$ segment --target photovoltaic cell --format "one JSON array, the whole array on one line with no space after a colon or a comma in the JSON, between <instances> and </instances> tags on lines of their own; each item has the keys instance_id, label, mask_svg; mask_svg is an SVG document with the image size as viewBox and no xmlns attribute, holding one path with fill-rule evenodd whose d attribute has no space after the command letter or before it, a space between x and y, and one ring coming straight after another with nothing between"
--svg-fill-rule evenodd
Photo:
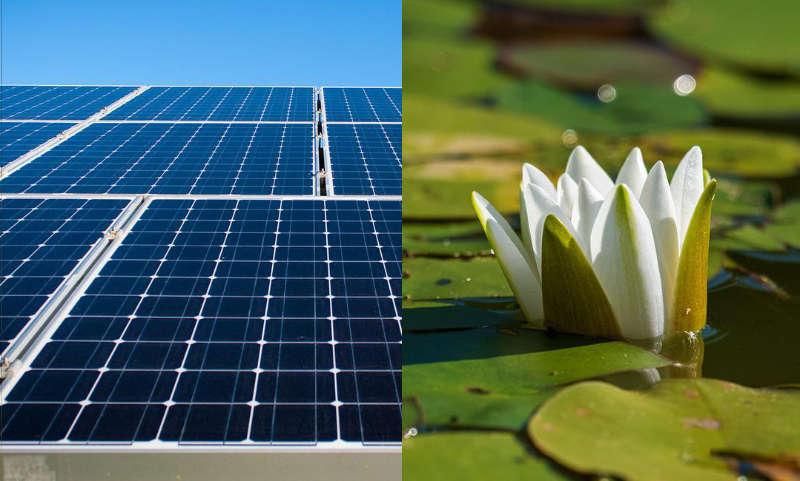
<instances>
[{"instance_id":1,"label":"photovoltaic cell","mask_svg":"<svg viewBox=\"0 0 800 481\"><path fill-rule=\"evenodd\" d=\"M400 122L402 118L402 89L398 88L331 88L327 87L323 89L325 104L326 120L330 122Z\"/></svg>"},{"instance_id":2,"label":"photovoltaic cell","mask_svg":"<svg viewBox=\"0 0 800 481\"><path fill-rule=\"evenodd\" d=\"M402 185L402 158L401 145L402 127L398 124L328 124L327 129L331 169L335 194L340 195L401 195Z\"/></svg>"},{"instance_id":3,"label":"photovoltaic cell","mask_svg":"<svg viewBox=\"0 0 800 481\"><path fill-rule=\"evenodd\" d=\"M0 191L8 193L94 193L160 194L312 194L314 178L314 130L311 124L95 123L65 141L0 182Z\"/></svg>"},{"instance_id":4,"label":"photovoltaic cell","mask_svg":"<svg viewBox=\"0 0 800 481\"><path fill-rule=\"evenodd\" d=\"M0 119L84 120L133 91L134 87L71 86L0 86Z\"/></svg>"},{"instance_id":5,"label":"photovoltaic cell","mask_svg":"<svg viewBox=\"0 0 800 481\"><path fill-rule=\"evenodd\" d=\"M400 251L400 202L327 200L187 200L154 200L21 377L0 407L4 421L0 438L3 442L133 443L157 440L178 443L318 443L338 440L365 443L400 442L400 331L399 327Z\"/></svg>"},{"instance_id":6,"label":"photovoltaic cell","mask_svg":"<svg viewBox=\"0 0 800 481\"><path fill-rule=\"evenodd\" d=\"M2 269L0 279L0 355L31 320L80 261L127 204L128 200L42 199L0 199L0 263Z\"/></svg>"},{"instance_id":7,"label":"photovoltaic cell","mask_svg":"<svg viewBox=\"0 0 800 481\"><path fill-rule=\"evenodd\" d=\"M33 149L74 125L70 123L24 122L5 122L0 122L0 165L4 165L10 162Z\"/></svg>"},{"instance_id":8,"label":"photovoltaic cell","mask_svg":"<svg viewBox=\"0 0 800 481\"><path fill-rule=\"evenodd\" d=\"M256 87L152 87L147 90L111 113L104 118L112 120L174 120L247 121L313 121L315 109L312 88Z\"/></svg>"}]
</instances>

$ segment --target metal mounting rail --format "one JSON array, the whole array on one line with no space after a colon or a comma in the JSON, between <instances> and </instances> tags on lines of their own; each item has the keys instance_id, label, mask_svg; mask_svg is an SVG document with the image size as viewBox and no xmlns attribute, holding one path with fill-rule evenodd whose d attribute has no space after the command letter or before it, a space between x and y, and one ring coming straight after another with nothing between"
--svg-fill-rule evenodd
<instances>
[{"instance_id":1,"label":"metal mounting rail","mask_svg":"<svg viewBox=\"0 0 800 481\"><path fill-rule=\"evenodd\" d=\"M0 387L0 400L4 399L16 383L17 374L27 369L33 359L37 355L45 341L58 328L66 314L82 294L111 253L121 241L128 228L142 213L146 204L146 197L137 195L120 213L111 225L91 247L50 298L40 309L7 350L3 359L4 370L3 381Z\"/></svg>"},{"instance_id":2,"label":"metal mounting rail","mask_svg":"<svg viewBox=\"0 0 800 481\"><path fill-rule=\"evenodd\" d=\"M138 88L109 105L103 108L88 118L77 123L68 129L12 161L0 168L0 181L39 156L40 156L67 140L97 121L147 90L149 86L144 86Z\"/></svg>"},{"instance_id":3,"label":"metal mounting rail","mask_svg":"<svg viewBox=\"0 0 800 481\"><path fill-rule=\"evenodd\" d=\"M321 110L322 130L322 136L320 140L323 148L324 162L326 169L323 175L323 180L325 183L327 196L335 196L333 173L333 169L331 163L331 159L329 147L327 125L328 125L326 111L324 89L324 87L320 89Z\"/></svg>"},{"instance_id":4,"label":"metal mounting rail","mask_svg":"<svg viewBox=\"0 0 800 481\"><path fill-rule=\"evenodd\" d=\"M313 123L313 143L312 147L313 151L312 158L312 177L313 185L312 194L315 196L321 195L322 190L320 174L322 170L319 157L319 147L320 143L319 126L319 111L318 107L319 103L319 97L320 93L318 88L314 88L313 101L314 116Z\"/></svg>"}]
</instances>

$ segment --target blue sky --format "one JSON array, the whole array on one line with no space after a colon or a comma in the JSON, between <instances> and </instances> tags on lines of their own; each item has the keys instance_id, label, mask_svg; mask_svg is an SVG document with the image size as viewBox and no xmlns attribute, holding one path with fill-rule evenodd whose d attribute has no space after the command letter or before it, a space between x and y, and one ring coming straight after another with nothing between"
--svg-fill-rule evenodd
<instances>
[{"instance_id":1,"label":"blue sky","mask_svg":"<svg viewBox=\"0 0 800 481\"><path fill-rule=\"evenodd\" d=\"M215 1L91 0L0 0L2 7L2 83L125 84L198 84L321 85L401 85L401 0L280 0L219 0Z\"/></svg>"}]
</instances>

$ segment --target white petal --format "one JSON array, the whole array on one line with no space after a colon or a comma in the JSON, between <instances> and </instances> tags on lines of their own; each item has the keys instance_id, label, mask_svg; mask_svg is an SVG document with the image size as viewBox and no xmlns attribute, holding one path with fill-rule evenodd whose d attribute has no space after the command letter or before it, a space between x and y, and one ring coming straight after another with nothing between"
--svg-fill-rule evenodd
<instances>
[{"instance_id":1,"label":"white petal","mask_svg":"<svg viewBox=\"0 0 800 481\"><path fill-rule=\"evenodd\" d=\"M665 311L665 319L671 319L679 258L679 245L677 220L667 175L662 162L658 161L648 175L641 193L640 202L649 219L653 234L659 262Z\"/></svg>"},{"instance_id":2,"label":"white petal","mask_svg":"<svg viewBox=\"0 0 800 481\"><path fill-rule=\"evenodd\" d=\"M584 177L605 197L614 185L609 176L583 146L577 146L570 155L567 166L566 171L576 181Z\"/></svg>"},{"instance_id":3,"label":"white petal","mask_svg":"<svg viewBox=\"0 0 800 481\"><path fill-rule=\"evenodd\" d=\"M670 186L675 208L679 231L679 241L681 246L696 205L704 189L704 180L701 149L695 145L688 151L679 164L673 176Z\"/></svg>"},{"instance_id":4,"label":"white petal","mask_svg":"<svg viewBox=\"0 0 800 481\"><path fill-rule=\"evenodd\" d=\"M565 213L570 217L573 207L577 201L578 193L578 186L575 179L573 179L569 174L562 174L559 178L557 184L557 195L556 199L558 204Z\"/></svg>"},{"instance_id":5,"label":"white petal","mask_svg":"<svg viewBox=\"0 0 800 481\"><path fill-rule=\"evenodd\" d=\"M647 339L662 336L664 328L664 311L659 269L654 240L647 216L627 186L621 184L608 196L601 207L591 235L592 264L619 324L623 336L629 339Z\"/></svg>"},{"instance_id":6,"label":"white petal","mask_svg":"<svg viewBox=\"0 0 800 481\"><path fill-rule=\"evenodd\" d=\"M540 170L531 164L525 163L522 170L522 181L523 185L532 184L537 185L544 189L547 194L554 200L557 198L556 190L551 180Z\"/></svg>"},{"instance_id":7,"label":"white petal","mask_svg":"<svg viewBox=\"0 0 800 481\"><path fill-rule=\"evenodd\" d=\"M629 187L638 200L640 194L648 173L644 163L641 151L638 147L634 147L631 151L622 166L618 174L616 181L616 185L625 184Z\"/></svg>"},{"instance_id":8,"label":"white petal","mask_svg":"<svg viewBox=\"0 0 800 481\"><path fill-rule=\"evenodd\" d=\"M533 242L533 249L536 265L541 273L541 245L544 222L547 215L552 214L556 216L570 231L573 236L576 236L568 216L552 199L548 197L544 189L536 185L529 185L523 189L523 205L520 210L525 209L528 229L530 229L529 234Z\"/></svg>"},{"instance_id":9,"label":"white petal","mask_svg":"<svg viewBox=\"0 0 800 481\"><path fill-rule=\"evenodd\" d=\"M478 193L473 192L472 197L473 205L480 221L483 226L491 245L512 290L527 320L538 326L543 326L544 313L543 309L541 284L539 272L530 256L524 248L518 237L507 222L491 204Z\"/></svg>"},{"instance_id":10,"label":"white petal","mask_svg":"<svg viewBox=\"0 0 800 481\"><path fill-rule=\"evenodd\" d=\"M577 233L577 238L580 243L587 258L590 259L590 237L592 228L598 212L603 202L603 196L585 179L581 179L579 187L578 200L572 211L572 223Z\"/></svg>"}]
</instances>

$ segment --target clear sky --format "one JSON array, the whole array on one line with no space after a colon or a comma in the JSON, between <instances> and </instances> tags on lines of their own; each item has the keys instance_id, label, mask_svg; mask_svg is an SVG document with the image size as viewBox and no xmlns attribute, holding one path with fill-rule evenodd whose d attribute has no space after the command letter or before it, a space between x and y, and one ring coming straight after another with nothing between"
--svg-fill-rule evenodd
<instances>
[{"instance_id":1,"label":"clear sky","mask_svg":"<svg viewBox=\"0 0 800 481\"><path fill-rule=\"evenodd\" d=\"M401 0L194 0L0 0L2 10L1 43L2 83L69 84L163 84L354 85L401 85Z\"/></svg>"}]
</instances>

